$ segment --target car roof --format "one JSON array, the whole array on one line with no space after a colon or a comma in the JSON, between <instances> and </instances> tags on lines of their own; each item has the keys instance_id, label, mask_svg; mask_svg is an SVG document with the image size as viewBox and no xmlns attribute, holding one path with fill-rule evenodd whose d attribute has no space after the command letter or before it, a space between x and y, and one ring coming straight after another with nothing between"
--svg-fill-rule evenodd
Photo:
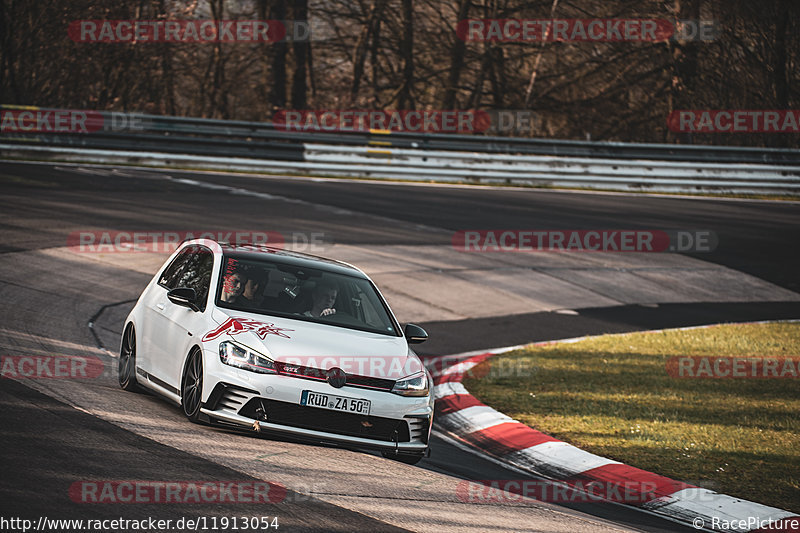
<instances>
[{"instance_id":1,"label":"car roof","mask_svg":"<svg viewBox=\"0 0 800 533\"><path fill-rule=\"evenodd\" d=\"M273 262L298 267L320 269L335 273L368 279L365 273L356 267L344 262L315 255L298 252L261 244L240 244L224 242L218 242L224 255L238 258L254 260L267 259Z\"/></svg>"}]
</instances>

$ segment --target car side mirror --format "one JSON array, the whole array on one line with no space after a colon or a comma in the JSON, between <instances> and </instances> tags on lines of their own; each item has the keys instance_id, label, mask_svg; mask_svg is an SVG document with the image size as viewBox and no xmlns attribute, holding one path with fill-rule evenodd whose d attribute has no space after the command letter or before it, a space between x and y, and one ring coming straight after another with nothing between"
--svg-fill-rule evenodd
<instances>
[{"instance_id":1,"label":"car side mirror","mask_svg":"<svg viewBox=\"0 0 800 533\"><path fill-rule=\"evenodd\" d=\"M201 311L195 302L196 298L196 293L193 288L183 287L179 287L170 290L167 294L168 299L174 304L190 308L191 309L196 312Z\"/></svg>"},{"instance_id":2,"label":"car side mirror","mask_svg":"<svg viewBox=\"0 0 800 533\"><path fill-rule=\"evenodd\" d=\"M424 342L428 339L428 335L426 331L421 327L417 325L409 323L405 326L404 331L405 338L406 338L408 343L412 344L416 344Z\"/></svg>"}]
</instances>

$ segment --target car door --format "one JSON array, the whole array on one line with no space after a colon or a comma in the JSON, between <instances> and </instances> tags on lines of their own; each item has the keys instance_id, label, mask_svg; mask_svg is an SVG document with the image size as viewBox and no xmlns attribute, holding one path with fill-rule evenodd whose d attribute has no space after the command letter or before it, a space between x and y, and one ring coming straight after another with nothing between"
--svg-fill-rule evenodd
<instances>
[{"instance_id":1,"label":"car door","mask_svg":"<svg viewBox=\"0 0 800 533\"><path fill-rule=\"evenodd\" d=\"M213 267L213 254L210 249L199 245L191 245L182 252L175 269L166 271L159 284L161 290L155 302L155 311L159 316L153 331L153 345L151 367L151 373L157 384L177 394L180 386L183 363L188 353L188 347L201 338L207 326L208 317L206 312ZM170 301L167 296L168 290L185 286L194 289L197 296L196 303L200 310L196 311Z\"/></svg>"},{"instance_id":2,"label":"car door","mask_svg":"<svg viewBox=\"0 0 800 533\"><path fill-rule=\"evenodd\" d=\"M165 318L163 312L166 306L167 299L166 294L170 287L170 281L178 279L177 273L182 272L191 252L191 247L186 247L178 252L161 274L156 284L152 285L145 294L142 301L144 310L141 323L138 328L139 332L139 349L137 355L137 366L149 374L153 372L154 362L164 357L161 339L165 328L162 322Z\"/></svg>"}]
</instances>

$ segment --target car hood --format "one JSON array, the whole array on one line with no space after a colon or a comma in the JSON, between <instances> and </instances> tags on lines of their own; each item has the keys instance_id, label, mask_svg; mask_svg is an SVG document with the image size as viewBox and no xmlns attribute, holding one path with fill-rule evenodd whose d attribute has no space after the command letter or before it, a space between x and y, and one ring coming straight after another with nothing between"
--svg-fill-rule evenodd
<instances>
[{"instance_id":1,"label":"car hood","mask_svg":"<svg viewBox=\"0 0 800 533\"><path fill-rule=\"evenodd\" d=\"M218 324L217 328L203 337L203 341L222 340L232 340L284 363L326 370L338 367L348 373L378 378L396 380L420 372L423 367L419 359L409 348L404 337L395 337L307 321L215 308L212 312L212 319Z\"/></svg>"}]
</instances>

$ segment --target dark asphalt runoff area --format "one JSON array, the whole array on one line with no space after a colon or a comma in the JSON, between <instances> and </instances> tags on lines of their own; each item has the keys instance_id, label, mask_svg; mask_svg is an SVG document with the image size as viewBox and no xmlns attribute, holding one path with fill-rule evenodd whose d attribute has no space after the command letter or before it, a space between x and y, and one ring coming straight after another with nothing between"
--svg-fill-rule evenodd
<instances>
[{"instance_id":1,"label":"dark asphalt runoff area","mask_svg":"<svg viewBox=\"0 0 800 533\"><path fill-rule=\"evenodd\" d=\"M198 504L186 492L184 502L158 503L139 503L122 513L118 503L93 503L93 497L108 499L133 497L133 493L120 491L104 497L101 491L84 491L86 502L80 501L82 492L69 492L73 484L124 481L200 480L207 482L235 483L246 488L258 481L231 469L139 436L71 407L12 380L2 379L0 383L0 445L2 449L3 473L0 489L2 515L31 520L36 525L40 517L55 519L112 520L122 518L141 520L147 518L176 521L182 518L211 524L210 520L242 516L267 518L270 525L277 516L278 531L373 531L400 532L404 530L357 513L296 493L278 491L277 499L283 496L283 501L274 503L260 501L249 503L224 501ZM243 491L242 501L252 497Z\"/></svg>"}]
</instances>

